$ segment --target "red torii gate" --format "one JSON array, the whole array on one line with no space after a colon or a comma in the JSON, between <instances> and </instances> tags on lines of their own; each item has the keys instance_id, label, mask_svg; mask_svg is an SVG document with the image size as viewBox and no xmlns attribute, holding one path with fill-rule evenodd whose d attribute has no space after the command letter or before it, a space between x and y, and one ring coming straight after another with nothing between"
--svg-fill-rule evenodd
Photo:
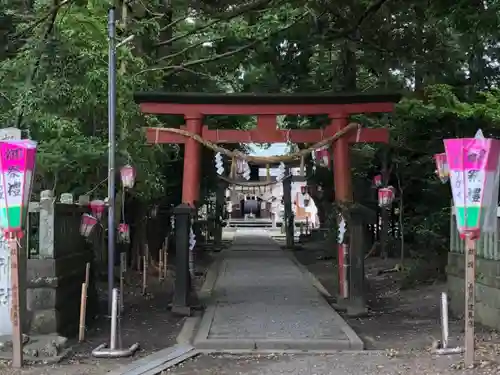
<instances>
[{"instance_id":1,"label":"red torii gate","mask_svg":"<svg viewBox=\"0 0 500 375\"><path fill-rule=\"evenodd\" d=\"M305 94L243 94L169 93L137 93L134 100L139 104L142 112L148 114L175 114L184 116L186 125L182 128L201 137L205 140L215 143L284 143L289 141L296 143L315 143L333 135L348 125L350 115L366 113L392 113L395 103L401 99L401 94L343 94L327 93ZM353 198L351 183L351 168L349 150L349 143L362 142L389 143L389 133L387 129L381 128L374 129L364 128L357 132L353 132L337 140L333 145L333 162L335 198L338 202L351 202ZM145 133L149 144L185 143L182 202L192 205L199 199L200 182L201 146L196 140L165 131L160 128L147 128ZM257 128L250 130L224 130L210 129L202 124L204 115L257 115ZM329 115L330 125L323 129L295 130L281 130L277 128L277 115L323 115Z\"/></svg>"}]
</instances>

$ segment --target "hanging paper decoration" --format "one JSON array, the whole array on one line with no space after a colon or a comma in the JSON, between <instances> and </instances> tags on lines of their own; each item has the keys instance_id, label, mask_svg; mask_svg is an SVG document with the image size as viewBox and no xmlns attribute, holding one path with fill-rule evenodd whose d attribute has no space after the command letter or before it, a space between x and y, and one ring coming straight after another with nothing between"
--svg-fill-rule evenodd
<instances>
[{"instance_id":1,"label":"hanging paper decoration","mask_svg":"<svg viewBox=\"0 0 500 375\"><path fill-rule=\"evenodd\" d=\"M378 198L379 206L382 207L386 208L390 206L393 203L395 195L395 191L393 187L388 187L384 188L380 188L378 191Z\"/></svg>"},{"instance_id":2,"label":"hanging paper decoration","mask_svg":"<svg viewBox=\"0 0 500 375\"><path fill-rule=\"evenodd\" d=\"M101 219L104 211L105 209L105 202L102 200L93 200L90 202L90 206L93 216L97 218L97 219Z\"/></svg>"},{"instance_id":3,"label":"hanging paper decoration","mask_svg":"<svg viewBox=\"0 0 500 375\"><path fill-rule=\"evenodd\" d=\"M120 174L123 187L128 188L133 188L135 181L136 175L135 168L130 165L127 164L120 169Z\"/></svg>"},{"instance_id":4,"label":"hanging paper decoration","mask_svg":"<svg viewBox=\"0 0 500 375\"><path fill-rule=\"evenodd\" d=\"M223 160L222 155L220 152L217 152L215 156L215 165L216 171L218 175L222 175L224 172Z\"/></svg>"},{"instance_id":5,"label":"hanging paper decoration","mask_svg":"<svg viewBox=\"0 0 500 375\"><path fill-rule=\"evenodd\" d=\"M284 179L285 177L286 168L284 163L282 162L281 161L278 168L277 179L279 181L280 181Z\"/></svg>"},{"instance_id":6,"label":"hanging paper decoration","mask_svg":"<svg viewBox=\"0 0 500 375\"><path fill-rule=\"evenodd\" d=\"M316 169L316 165L317 161L316 156L316 151L312 151L311 153L312 167L313 173L315 173Z\"/></svg>"},{"instance_id":7,"label":"hanging paper decoration","mask_svg":"<svg viewBox=\"0 0 500 375\"><path fill-rule=\"evenodd\" d=\"M0 191L0 227L6 233L14 233L19 237L21 236L25 223L28 212L28 207L31 194L32 183L34 172L37 144L30 140L11 140L0 142L0 156L2 175L2 181Z\"/></svg>"},{"instance_id":8,"label":"hanging paper decoration","mask_svg":"<svg viewBox=\"0 0 500 375\"><path fill-rule=\"evenodd\" d=\"M194 276L194 248L196 244L196 237L193 230L192 226L192 224L190 228L189 241L189 269L192 276Z\"/></svg>"},{"instance_id":9,"label":"hanging paper decoration","mask_svg":"<svg viewBox=\"0 0 500 375\"><path fill-rule=\"evenodd\" d=\"M382 176L383 175L379 174L375 176L374 175L373 181L373 185L378 188L382 186L383 184Z\"/></svg>"},{"instance_id":10,"label":"hanging paper decoration","mask_svg":"<svg viewBox=\"0 0 500 375\"><path fill-rule=\"evenodd\" d=\"M447 160L446 153L439 153L434 155L434 157L436 165L436 172L438 176L442 183L446 183L448 181L450 173L449 170L448 162Z\"/></svg>"},{"instance_id":11,"label":"hanging paper decoration","mask_svg":"<svg viewBox=\"0 0 500 375\"><path fill-rule=\"evenodd\" d=\"M470 235L472 239L477 238L481 232L492 232L496 230L499 175L498 167L500 152L500 140L484 138L479 130L475 138L449 139L444 140L447 161L449 166L451 183L458 230L463 235Z\"/></svg>"},{"instance_id":12,"label":"hanging paper decoration","mask_svg":"<svg viewBox=\"0 0 500 375\"><path fill-rule=\"evenodd\" d=\"M126 244L130 243L130 230L129 225L124 223L120 223L118 227L118 238L120 242Z\"/></svg>"},{"instance_id":13,"label":"hanging paper decoration","mask_svg":"<svg viewBox=\"0 0 500 375\"><path fill-rule=\"evenodd\" d=\"M339 244L342 244L344 241L344 239L346 231L346 223L343 217L341 217L341 219L338 225L338 233L337 240Z\"/></svg>"},{"instance_id":14,"label":"hanging paper decoration","mask_svg":"<svg viewBox=\"0 0 500 375\"><path fill-rule=\"evenodd\" d=\"M250 177L251 170L249 165L245 160L244 167L242 175L247 181L248 179L249 181Z\"/></svg>"},{"instance_id":15,"label":"hanging paper decoration","mask_svg":"<svg viewBox=\"0 0 500 375\"><path fill-rule=\"evenodd\" d=\"M83 237L88 238L90 235L93 229L98 222L97 218L91 215L87 214L83 214L81 219L80 228L80 233Z\"/></svg>"}]
</instances>

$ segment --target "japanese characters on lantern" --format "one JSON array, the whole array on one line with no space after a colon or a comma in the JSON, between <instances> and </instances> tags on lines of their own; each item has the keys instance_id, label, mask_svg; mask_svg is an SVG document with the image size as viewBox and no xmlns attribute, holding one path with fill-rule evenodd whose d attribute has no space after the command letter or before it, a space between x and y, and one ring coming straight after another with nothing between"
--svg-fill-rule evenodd
<instances>
[{"instance_id":1,"label":"japanese characters on lantern","mask_svg":"<svg viewBox=\"0 0 500 375\"><path fill-rule=\"evenodd\" d=\"M0 142L1 183L0 190L0 227L6 232L15 233L19 236L22 232L26 219L30 197L36 157L36 142L29 140L12 140Z\"/></svg>"},{"instance_id":2,"label":"japanese characters on lantern","mask_svg":"<svg viewBox=\"0 0 500 375\"><path fill-rule=\"evenodd\" d=\"M444 140L446 155L449 167L449 172L458 230L463 235L469 234L473 238L477 238L481 232L493 232L496 227L496 215L499 179L498 166L500 151L500 141L493 139L487 139L477 134L476 138L448 139Z\"/></svg>"}]
</instances>

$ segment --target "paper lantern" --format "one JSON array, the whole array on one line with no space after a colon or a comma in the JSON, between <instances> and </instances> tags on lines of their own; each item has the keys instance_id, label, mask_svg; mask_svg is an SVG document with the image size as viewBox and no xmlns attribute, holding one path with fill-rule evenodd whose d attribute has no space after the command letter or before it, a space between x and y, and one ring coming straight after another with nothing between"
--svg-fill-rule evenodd
<instances>
[{"instance_id":1,"label":"paper lantern","mask_svg":"<svg viewBox=\"0 0 500 375\"><path fill-rule=\"evenodd\" d=\"M382 207L388 207L393 203L395 195L395 191L393 187L388 187L386 188L380 188L378 191L378 198L379 206Z\"/></svg>"},{"instance_id":2,"label":"paper lantern","mask_svg":"<svg viewBox=\"0 0 500 375\"><path fill-rule=\"evenodd\" d=\"M93 216L97 218L97 219L101 219L104 211L105 209L105 205L104 201L100 200L93 200L90 202L90 206Z\"/></svg>"},{"instance_id":3,"label":"paper lantern","mask_svg":"<svg viewBox=\"0 0 500 375\"><path fill-rule=\"evenodd\" d=\"M449 172L458 230L463 235L467 235L474 239L478 237L481 232L492 232L496 231L498 190L499 180L498 165L500 153L500 141L483 137L479 131L475 138L449 139L444 140L446 155L449 167Z\"/></svg>"},{"instance_id":4,"label":"paper lantern","mask_svg":"<svg viewBox=\"0 0 500 375\"><path fill-rule=\"evenodd\" d=\"M98 222L97 218L91 215L87 214L83 214L81 219L80 230L80 234L86 238L88 238L90 235L93 229Z\"/></svg>"},{"instance_id":5,"label":"paper lantern","mask_svg":"<svg viewBox=\"0 0 500 375\"><path fill-rule=\"evenodd\" d=\"M442 183L446 183L448 181L449 177L449 167L448 165L446 153L439 153L434 155L434 157L436 165L436 173L441 181Z\"/></svg>"},{"instance_id":6,"label":"paper lantern","mask_svg":"<svg viewBox=\"0 0 500 375\"><path fill-rule=\"evenodd\" d=\"M315 151L315 159L320 166L327 168L329 168L330 156L329 150L326 148L324 149L319 149Z\"/></svg>"},{"instance_id":7,"label":"paper lantern","mask_svg":"<svg viewBox=\"0 0 500 375\"><path fill-rule=\"evenodd\" d=\"M0 227L6 233L15 233L18 237L21 236L26 220L30 198L35 165L37 143L30 140L10 140L0 142L1 179L0 196Z\"/></svg>"},{"instance_id":8,"label":"paper lantern","mask_svg":"<svg viewBox=\"0 0 500 375\"><path fill-rule=\"evenodd\" d=\"M135 181L136 175L135 168L130 165L125 165L120 169L120 173L122 184L125 188L133 188Z\"/></svg>"},{"instance_id":9,"label":"paper lantern","mask_svg":"<svg viewBox=\"0 0 500 375\"><path fill-rule=\"evenodd\" d=\"M118 238L121 243L130 243L130 230L129 225L124 223L120 223L118 227Z\"/></svg>"},{"instance_id":10,"label":"paper lantern","mask_svg":"<svg viewBox=\"0 0 500 375\"><path fill-rule=\"evenodd\" d=\"M373 181L373 185L378 188L379 186L380 188L383 184L382 175L379 174L379 175L374 176Z\"/></svg>"}]
</instances>

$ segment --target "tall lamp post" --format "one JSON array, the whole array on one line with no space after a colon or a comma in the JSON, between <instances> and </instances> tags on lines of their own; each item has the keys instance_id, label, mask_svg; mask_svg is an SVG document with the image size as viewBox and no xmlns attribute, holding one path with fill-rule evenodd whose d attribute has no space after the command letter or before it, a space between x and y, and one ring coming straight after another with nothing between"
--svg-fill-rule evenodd
<instances>
[{"instance_id":1,"label":"tall lamp post","mask_svg":"<svg viewBox=\"0 0 500 375\"><path fill-rule=\"evenodd\" d=\"M111 7L108 12L108 195L108 291L108 312L111 317L112 300L112 296L114 284L115 243L115 198L116 182L115 167L116 137L115 133L116 127L116 73L117 69L116 65L116 49L134 39L134 35L131 35L120 42L116 44L116 29L115 8Z\"/></svg>"}]
</instances>

